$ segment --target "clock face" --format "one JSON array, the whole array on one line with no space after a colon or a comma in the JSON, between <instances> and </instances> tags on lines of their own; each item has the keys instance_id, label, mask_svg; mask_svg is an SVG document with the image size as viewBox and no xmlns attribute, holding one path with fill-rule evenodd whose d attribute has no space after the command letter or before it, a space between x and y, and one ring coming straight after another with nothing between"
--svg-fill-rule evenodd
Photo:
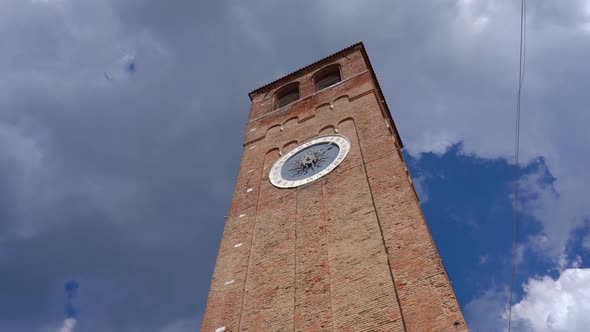
<instances>
[{"instance_id":1,"label":"clock face","mask_svg":"<svg viewBox=\"0 0 590 332\"><path fill-rule=\"evenodd\" d=\"M270 171L269 177L272 184L277 187L282 188L291 188L312 182L327 174L337 167L344 160L350 149L350 143L346 137L339 135L329 135L316 138L298 146L277 160Z\"/></svg>"}]
</instances>

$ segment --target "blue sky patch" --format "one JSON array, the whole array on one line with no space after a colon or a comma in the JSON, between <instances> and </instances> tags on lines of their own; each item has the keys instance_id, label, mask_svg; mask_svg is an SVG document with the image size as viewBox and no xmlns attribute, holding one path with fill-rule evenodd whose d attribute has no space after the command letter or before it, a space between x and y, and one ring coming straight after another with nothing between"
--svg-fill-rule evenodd
<instances>
[{"instance_id":1,"label":"blue sky patch","mask_svg":"<svg viewBox=\"0 0 590 332\"><path fill-rule=\"evenodd\" d=\"M465 305L480 295L482 290L501 285L508 285L510 281L512 228L513 219L514 165L508 163L503 159L485 159L463 154L461 144L455 144L444 154L423 153L417 159L405 152L405 158L413 178L419 179L423 193L420 195L427 195L428 200L421 205L430 230L461 305ZM527 255L525 260L518 265L516 285L520 285L531 274L542 274L552 265L540 256ZM521 213L519 217L519 244L523 245L528 237L541 231L539 224L532 218ZM520 172L523 177L545 168L543 159L538 160L521 168ZM553 180L549 172L541 180L549 186ZM520 286L515 288L517 296L523 292Z\"/></svg>"}]
</instances>

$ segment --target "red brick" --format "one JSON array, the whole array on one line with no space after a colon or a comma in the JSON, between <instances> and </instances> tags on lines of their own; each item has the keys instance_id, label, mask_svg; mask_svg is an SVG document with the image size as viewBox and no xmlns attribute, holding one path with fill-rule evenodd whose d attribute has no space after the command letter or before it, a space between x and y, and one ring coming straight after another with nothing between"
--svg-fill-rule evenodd
<instances>
[{"instance_id":1,"label":"red brick","mask_svg":"<svg viewBox=\"0 0 590 332\"><path fill-rule=\"evenodd\" d=\"M212 281L201 331L212 331L223 326L229 331L466 331L467 327L442 263L430 235L400 151L401 143L362 44L357 44L256 90L251 94L252 106L244 140L244 151ZM278 189L268 181L268 173L281 152L286 152L304 141L319 136L336 132L351 140L350 154L334 171L313 183L292 189ZM339 64L343 82L319 92L315 91L313 74L331 64ZM275 94L283 85L299 81L300 100L277 110L273 110Z\"/></svg>"}]
</instances>

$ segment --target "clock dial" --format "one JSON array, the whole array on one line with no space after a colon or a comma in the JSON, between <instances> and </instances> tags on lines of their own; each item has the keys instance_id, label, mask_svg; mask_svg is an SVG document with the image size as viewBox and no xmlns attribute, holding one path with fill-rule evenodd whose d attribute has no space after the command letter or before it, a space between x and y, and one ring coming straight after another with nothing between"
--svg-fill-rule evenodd
<instances>
[{"instance_id":1,"label":"clock dial","mask_svg":"<svg viewBox=\"0 0 590 332\"><path fill-rule=\"evenodd\" d=\"M282 157L272 166L270 173L270 180L273 185L282 188L290 188L299 186L314 181L327 174L337 167L342 161L348 153L350 148L350 143L344 136L336 135L329 135L316 138L298 146Z\"/></svg>"}]
</instances>

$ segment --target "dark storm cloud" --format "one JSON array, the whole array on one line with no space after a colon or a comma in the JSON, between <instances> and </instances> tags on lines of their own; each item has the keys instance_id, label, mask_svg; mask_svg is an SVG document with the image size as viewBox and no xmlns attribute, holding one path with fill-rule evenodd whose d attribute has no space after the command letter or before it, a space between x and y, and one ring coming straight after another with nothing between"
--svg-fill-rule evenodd
<instances>
[{"instance_id":1,"label":"dark storm cloud","mask_svg":"<svg viewBox=\"0 0 590 332\"><path fill-rule=\"evenodd\" d=\"M290 2L279 5L269 1L246 4L234 1L201 2L123 1L105 2L52 0L44 1L8 1L0 5L0 31L2 35L0 61L0 137L0 259L0 331L55 330L63 318L63 282L73 278L82 284L77 301L82 309L76 329L83 331L194 331L205 304L210 278L241 152L241 141L249 107L248 92L278 77L363 39L404 137L420 151L434 150L471 135L469 131L458 136L437 135L435 144L419 135L432 125L419 110L428 110L433 122L453 124L446 112L453 108L469 110L482 103L488 108L503 107L496 93L512 94L512 89L491 82L511 74L512 58L488 54L488 43L515 43L515 35L499 32L481 40L467 33L464 41L456 36L461 26L461 2L447 1L430 4L382 2L371 5L348 1ZM491 4L482 0L471 7L470 17L491 12ZM562 10L558 22L569 22L577 11ZM474 144L484 156L503 154ZM553 10L539 6L539 15L550 15ZM137 63L132 76L125 71L130 63Z\"/></svg>"},{"instance_id":2,"label":"dark storm cloud","mask_svg":"<svg viewBox=\"0 0 590 332\"><path fill-rule=\"evenodd\" d=\"M16 128L6 147L16 147L19 142L31 140L43 159L28 175L22 169L30 164L28 160L0 159L2 235L0 262L1 270L0 329L29 331L59 326L63 316L63 282L73 277L86 286L79 292L79 306L83 308L76 329L87 331L134 331L158 330L183 319L191 320L194 329L205 299L209 280L241 150L240 142L248 109L247 89L226 84L231 77L219 74L219 68L239 69L240 64L231 65L231 52L212 51L197 41L203 40L197 21L183 23L186 34L178 40L171 39L166 30L186 13L196 12L189 8L177 8L162 22L150 25L149 19L162 18L160 8L123 8L117 15L134 14L137 19L98 41L97 48L107 48L128 40L142 66L130 80L113 75L113 83L105 87L98 82L109 63L99 56L92 58L89 50L76 50L76 36L61 31L68 29L56 21L51 27L36 19L29 23L52 37L34 45L25 45L15 41L27 55L38 54L16 68L21 72L7 72L18 83L20 74L53 82L47 86L41 81L32 81L25 87L15 84L8 97L2 99L2 118L7 128ZM48 15L79 15L78 20L104 20L104 25L121 25L110 15L98 15L100 19L92 19L93 4L75 4L73 9L52 8L50 4L40 4ZM55 58L45 67L32 73L25 68L44 62L42 54L53 56L57 47L68 55L81 55L70 60ZM125 35L144 29L140 24L149 24L149 41L137 47ZM170 58L158 58L158 52L166 52ZM211 64L217 58L220 68ZM75 74L86 71L82 77Z\"/></svg>"}]
</instances>

